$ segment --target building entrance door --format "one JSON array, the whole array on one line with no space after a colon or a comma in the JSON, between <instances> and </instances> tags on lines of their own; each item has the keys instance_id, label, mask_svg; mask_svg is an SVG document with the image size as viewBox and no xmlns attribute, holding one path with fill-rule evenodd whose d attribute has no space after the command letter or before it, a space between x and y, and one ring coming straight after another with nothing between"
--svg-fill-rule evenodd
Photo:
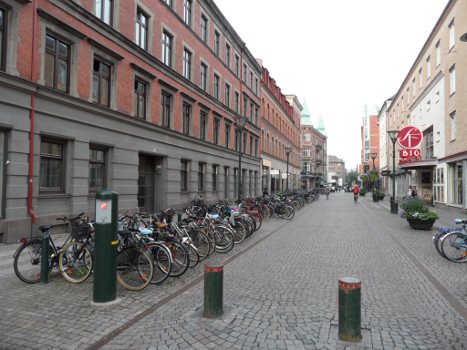
<instances>
[{"instance_id":1,"label":"building entrance door","mask_svg":"<svg viewBox=\"0 0 467 350\"><path fill-rule=\"evenodd\" d=\"M139 165L138 170L139 174L138 181L138 191L137 198L139 210L145 212L154 212L154 197L155 193L154 189L155 175L155 161L154 157L149 156L145 155L139 155Z\"/></svg>"}]
</instances>

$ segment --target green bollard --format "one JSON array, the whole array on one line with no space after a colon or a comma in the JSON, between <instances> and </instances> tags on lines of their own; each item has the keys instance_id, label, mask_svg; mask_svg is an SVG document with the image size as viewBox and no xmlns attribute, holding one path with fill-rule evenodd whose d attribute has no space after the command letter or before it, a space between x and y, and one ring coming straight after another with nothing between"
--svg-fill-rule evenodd
<instances>
[{"instance_id":1,"label":"green bollard","mask_svg":"<svg viewBox=\"0 0 467 350\"><path fill-rule=\"evenodd\" d=\"M359 279L351 277L345 277L338 280L339 287L338 298L339 303L338 310L339 308L338 320L338 335L340 340L356 342L361 340L361 282Z\"/></svg>"},{"instance_id":2,"label":"green bollard","mask_svg":"<svg viewBox=\"0 0 467 350\"><path fill-rule=\"evenodd\" d=\"M48 232L47 231L43 237L42 235L41 244L41 257L40 276L40 280L42 284L46 284L48 283L49 271L49 243L50 237Z\"/></svg>"},{"instance_id":3,"label":"green bollard","mask_svg":"<svg viewBox=\"0 0 467 350\"><path fill-rule=\"evenodd\" d=\"M212 262L205 265L204 272L204 308L203 317L212 318L220 317L223 313L223 265L214 262L213 264Z\"/></svg>"},{"instance_id":4,"label":"green bollard","mask_svg":"<svg viewBox=\"0 0 467 350\"><path fill-rule=\"evenodd\" d=\"M117 283L116 278L117 274L116 269L116 259L118 242L117 237L118 211L118 197L117 193L109 190L103 190L96 193L96 217L95 232L94 264L93 299L94 303L104 303L114 301L116 298Z\"/></svg>"}]
</instances>

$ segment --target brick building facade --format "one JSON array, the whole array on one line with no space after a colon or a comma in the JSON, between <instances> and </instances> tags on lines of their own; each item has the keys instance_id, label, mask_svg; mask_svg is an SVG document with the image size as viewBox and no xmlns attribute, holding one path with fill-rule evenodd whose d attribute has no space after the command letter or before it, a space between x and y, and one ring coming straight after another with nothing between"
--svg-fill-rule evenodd
<instances>
[{"instance_id":1,"label":"brick building facade","mask_svg":"<svg viewBox=\"0 0 467 350\"><path fill-rule=\"evenodd\" d=\"M34 0L0 0L0 165L0 242L10 242L30 231L32 218L37 218L35 225L50 223L58 216L69 216L82 212L93 213L95 192L103 188L111 188L119 193L119 209L153 210L186 205L195 191L209 200L235 198L238 175L242 180L243 195L260 194L261 114L260 84L262 69L212 0L166 0L149 1L137 0ZM248 120L242 136L236 132L237 119L245 115ZM242 174L238 174L238 146L243 151Z\"/></svg>"}]
</instances>

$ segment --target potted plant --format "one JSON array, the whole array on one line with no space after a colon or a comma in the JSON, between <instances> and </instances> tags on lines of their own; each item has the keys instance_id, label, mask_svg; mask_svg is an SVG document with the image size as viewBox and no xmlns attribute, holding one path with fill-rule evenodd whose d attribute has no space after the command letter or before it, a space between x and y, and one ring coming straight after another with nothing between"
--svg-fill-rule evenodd
<instances>
[{"instance_id":1,"label":"potted plant","mask_svg":"<svg viewBox=\"0 0 467 350\"><path fill-rule=\"evenodd\" d=\"M431 229L434 223L439 217L437 213L433 211L429 210L427 206L423 200L416 198L411 198L409 199L405 199L401 205L401 209L403 210L402 216L406 219L409 224L411 228L427 230Z\"/></svg>"}]
</instances>

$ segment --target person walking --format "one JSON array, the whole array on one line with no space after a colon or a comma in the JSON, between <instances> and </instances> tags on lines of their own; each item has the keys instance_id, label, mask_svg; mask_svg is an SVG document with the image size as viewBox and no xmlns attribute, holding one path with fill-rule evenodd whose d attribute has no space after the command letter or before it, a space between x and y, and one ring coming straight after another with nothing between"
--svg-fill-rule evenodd
<instances>
[{"instance_id":1,"label":"person walking","mask_svg":"<svg viewBox=\"0 0 467 350\"><path fill-rule=\"evenodd\" d=\"M411 194L412 198L416 198L417 196L417 191L415 186L411 186L412 193Z\"/></svg>"},{"instance_id":2,"label":"person walking","mask_svg":"<svg viewBox=\"0 0 467 350\"><path fill-rule=\"evenodd\" d=\"M412 185L410 185L407 192L405 197L404 198L404 199L409 198L411 198L413 196L413 192Z\"/></svg>"}]
</instances>

